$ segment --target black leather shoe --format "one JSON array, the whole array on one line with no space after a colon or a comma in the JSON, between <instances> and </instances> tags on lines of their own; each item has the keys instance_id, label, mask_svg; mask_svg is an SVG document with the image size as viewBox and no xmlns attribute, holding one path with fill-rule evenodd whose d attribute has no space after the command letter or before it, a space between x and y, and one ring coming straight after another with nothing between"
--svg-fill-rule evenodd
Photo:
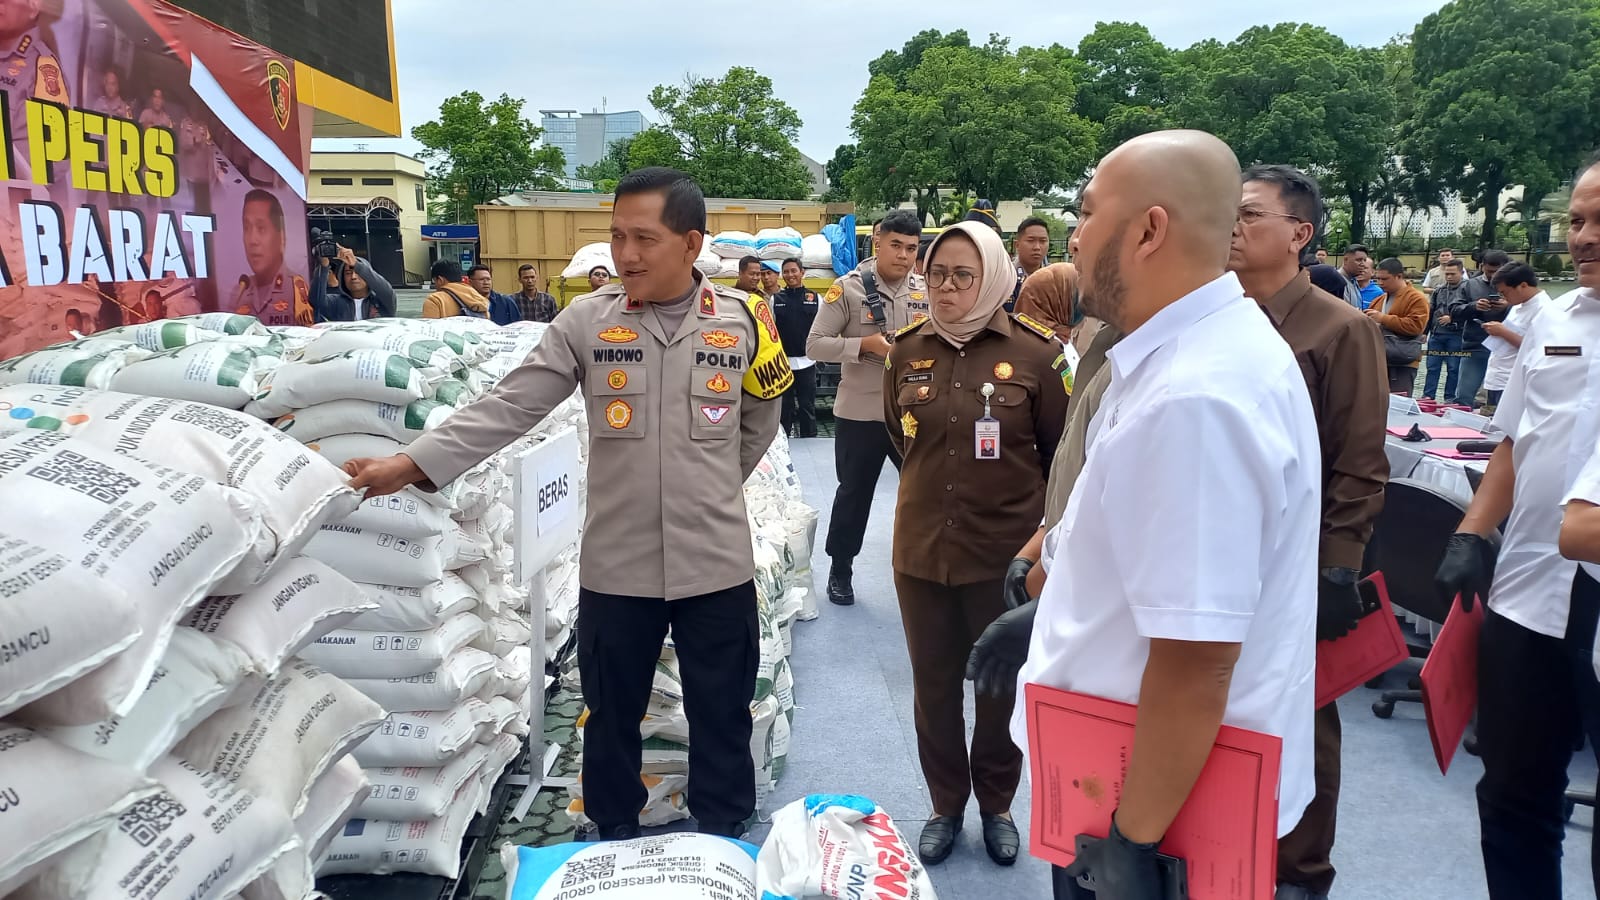
<instances>
[{"instance_id":1,"label":"black leather shoe","mask_svg":"<svg viewBox=\"0 0 1600 900\"><path fill-rule=\"evenodd\" d=\"M845 606L854 605L855 599L852 582L852 570L849 564L836 563L831 566L827 586L828 599L835 605Z\"/></svg>"},{"instance_id":2,"label":"black leather shoe","mask_svg":"<svg viewBox=\"0 0 1600 900\"><path fill-rule=\"evenodd\" d=\"M939 864L946 860L953 850L955 840L962 827L962 817L936 816L928 822L921 833L919 841L919 855L924 864L930 866Z\"/></svg>"},{"instance_id":3,"label":"black leather shoe","mask_svg":"<svg viewBox=\"0 0 1600 900\"><path fill-rule=\"evenodd\" d=\"M742 839L747 833L742 822L738 823L708 823L700 822L697 829L699 834L718 836L735 839Z\"/></svg>"},{"instance_id":4,"label":"black leather shoe","mask_svg":"<svg viewBox=\"0 0 1600 900\"><path fill-rule=\"evenodd\" d=\"M990 857L998 866L1014 866L1019 851L1020 839L1018 830L1013 822L1002 817L984 815L982 819L983 835L986 849Z\"/></svg>"},{"instance_id":5,"label":"black leather shoe","mask_svg":"<svg viewBox=\"0 0 1600 900\"><path fill-rule=\"evenodd\" d=\"M630 840L640 837L640 827L634 823L614 826L602 826L597 829L599 840L604 841L613 841Z\"/></svg>"}]
</instances>

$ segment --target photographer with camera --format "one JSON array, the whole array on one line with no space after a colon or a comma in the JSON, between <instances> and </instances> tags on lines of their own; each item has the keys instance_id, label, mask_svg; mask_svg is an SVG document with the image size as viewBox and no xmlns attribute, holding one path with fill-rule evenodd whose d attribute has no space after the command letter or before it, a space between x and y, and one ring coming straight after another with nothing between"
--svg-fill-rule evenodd
<instances>
[{"instance_id":1,"label":"photographer with camera","mask_svg":"<svg viewBox=\"0 0 1600 900\"><path fill-rule=\"evenodd\" d=\"M372 268L369 262L355 255L354 251L335 242L329 233L314 227L311 232L313 244L312 257L317 265L312 274L311 283L312 300L318 322L335 321L359 321L374 318L387 318L396 316L396 296L392 285Z\"/></svg>"}]
</instances>

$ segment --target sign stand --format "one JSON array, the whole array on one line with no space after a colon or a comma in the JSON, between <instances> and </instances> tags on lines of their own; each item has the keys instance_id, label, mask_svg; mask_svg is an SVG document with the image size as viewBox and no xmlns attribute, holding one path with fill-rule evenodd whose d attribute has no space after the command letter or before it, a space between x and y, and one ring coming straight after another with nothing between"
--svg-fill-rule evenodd
<instances>
[{"instance_id":1,"label":"sign stand","mask_svg":"<svg viewBox=\"0 0 1600 900\"><path fill-rule=\"evenodd\" d=\"M526 787L511 817L520 821L527 813L534 798L559 755L559 745L544 745L545 694L543 677L545 656L544 647L547 605L545 570L554 558L576 542L584 513L578 493L581 470L579 437L575 428L568 426L515 459L513 466L513 492L515 566L514 577L518 583L529 587L530 648L535 665L529 691L530 709L529 741L530 775L511 775L510 783Z\"/></svg>"}]
</instances>

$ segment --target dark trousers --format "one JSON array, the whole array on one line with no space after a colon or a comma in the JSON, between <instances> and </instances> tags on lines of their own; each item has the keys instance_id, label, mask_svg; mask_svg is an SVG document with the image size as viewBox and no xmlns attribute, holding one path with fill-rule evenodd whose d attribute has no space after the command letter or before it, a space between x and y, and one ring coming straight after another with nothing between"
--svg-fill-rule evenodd
<instances>
[{"instance_id":1,"label":"dark trousers","mask_svg":"<svg viewBox=\"0 0 1600 900\"><path fill-rule=\"evenodd\" d=\"M1414 391L1417 369L1412 366L1397 366L1391 365L1387 368L1390 393L1411 397Z\"/></svg>"},{"instance_id":2,"label":"dark trousers","mask_svg":"<svg viewBox=\"0 0 1600 900\"><path fill-rule=\"evenodd\" d=\"M1281 884L1295 885L1315 894L1329 894L1335 878L1335 870L1331 863L1331 851L1335 842L1337 805L1340 787L1342 730L1336 703L1316 711L1314 722L1314 766L1315 796L1296 827L1279 840L1277 881Z\"/></svg>"},{"instance_id":3,"label":"dark trousers","mask_svg":"<svg viewBox=\"0 0 1600 900\"><path fill-rule=\"evenodd\" d=\"M1477 787L1482 851L1491 900L1560 900L1567 765L1585 733L1592 751L1600 754L1600 689L1593 666L1592 653L1600 604L1600 585L1580 569L1574 584L1566 637L1541 636L1489 610L1481 635L1479 669L1478 745L1485 772ZM1591 876L1600 887L1600 832L1591 835Z\"/></svg>"},{"instance_id":4,"label":"dark trousers","mask_svg":"<svg viewBox=\"0 0 1600 900\"><path fill-rule=\"evenodd\" d=\"M882 422L836 419L835 457L838 486L833 505L825 547L827 555L834 560L847 563L859 554L872 505L876 484L886 459L899 469L901 460L891 441L886 427Z\"/></svg>"},{"instance_id":5,"label":"dark trousers","mask_svg":"<svg viewBox=\"0 0 1600 900\"><path fill-rule=\"evenodd\" d=\"M783 430L786 436L810 438L817 436L817 423L815 411L816 377L816 365L794 371L794 384L782 394L782 407L781 418Z\"/></svg>"},{"instance_id":6,"label":"dark trousers","mask_svg":"<svg viewBox=\"0 0 1600 900\"><path fill-rule=\"evenodd\" d=\"M1487 390L1487 403L1491 406L1498 406L1500 399L1503 395L1503 390Z\"/></svg>"},{"instance_id":7,"label":"dark trousers","mask_svg":"<svg viewBox=\"0 0 1600 900\"><path fill-rule=\"evenodd\" d=\"M953 587L894 572L894 577L913 674L915 722L920 762L930 791L934 816L960 816L975 793L981 814L995 815L1009 811L1021 777L1022 754L1010 737L1010 723L1014 700L978 696L970 756L964 714L965 667L974 642L993 621L1006 611L1000 579Z\"/></svg>"},{"instance_id":8,"label":"dark trousers","mask_svg":"<svg viewBox=\"0 0 1600 900\"><path fill-rule=\"evenodd\" d=\"M1481 348L1471 348L1471 355L1462 358L1461 371L1453 403L1475 408L1477 405L1476 398L1486 376L1489 357L1489 351Z\"/></svg>"},{"instance_id":9,"label":"dark trousers","mask_svg":"<svg viewBox=\"0 0 1600 900\"><path fill-rule=\"evenodd\" d=\"M1439 381L1439 372L1443 368L1446 373L1443 398L1446 402L1451 402L1456 393L1462 357L1442 354L1461 351L1462 339L1460 332L1436 331L1429 336L1427 347L1429 355L1425 357L1426 373L1423 392L1424 398L1435 399Z\"/></svg>"},{"instance_id":10,"label":"dark trousers","mask_svg":"<svg viewBox=\"0 0 1600 900\"><path fill-rule=\"evenodd\" d=\"M676 647L690 732L688 799L691 813L703 825L729 826L746 821L755 811L755 771L750 748L752 725L750 708L759 660L756 594L753 581L723 591L675 601L604 594L579 589L578 657L584 698L589 710L582 746L585 813L601 828L636 824L648 797L640 777L642 754L640 724L646 713L657 663L670 625Z\"/></svg>"}]
</instances>

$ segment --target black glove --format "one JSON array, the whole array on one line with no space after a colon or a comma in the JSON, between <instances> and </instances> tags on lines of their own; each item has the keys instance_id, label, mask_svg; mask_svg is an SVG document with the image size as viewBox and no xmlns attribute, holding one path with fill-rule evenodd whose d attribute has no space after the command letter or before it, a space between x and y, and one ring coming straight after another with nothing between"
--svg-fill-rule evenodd
<instances>
[{"instance_id":1,"label":"black glove","mask_svg":"<svg viewBox=\"0 0 1600 900\"><path fill-rule=\"evenodd\" d=\"M1017 676L1028 655L1034 621L1038 606L1037 602L1030 602L1022 606L1004 613L988 626L975 643L967 665L966 678L975 682L977 694L1001 698L1014 696Z\"/></svg>"},{"instance_id":2,"label":"black glove","mask_svg":"<svg viewBox=\"0 0 1600 900\"><path fill-rule=\"evenodd\" d=\"M1479 535L1462 532L1452 535L1448 540L1435 576L1435 586L1441 600L1448 605L1454 596L1459 595L1463 612L1471 612L1475 601L1486 598L1493 580L1495 565L1495 549L1487 539Z\"/></svg>"},{"instance_id":3,"label":"black glove","mask_svg":"<svg viewBox=\"0 0 1600 900\"><path fill-rule=\"evenodd\" d=\"M1109 837L1088 844L1064 873L1070 877L1086 876L1097 900L1163 900L1161 876L1157 860L1158 843L1140 844L1132 842L1122 835L1113 816Z\"/></svg>"},{"instance_id":4,"label":"black glove","mask_svg":"<svg viewBox=\"0 0 1600 900\"><path fill-rule=\"evenodd\" d=\"M1004 581L1003 594L1008 609L1016 609L1035 599L1028 595L1026 584L1027 577L1035 563L1031 560L1018 556L1009 563Z\"/></svg>"},{"instance_id":5,"label":"black glove","mask_svg":"<svg viewBox=\"0 0 1600 900\"><path fill-rule=\"evenodd\" d=\"M1359 592L1357 588L1358 573L1354 569L1342 568L1323 568L1319 574L1316 637L1318 641L1331 641L1344 637L1354 629L1362 615L1363 609Z\"/></svg>"}]
</instances>

